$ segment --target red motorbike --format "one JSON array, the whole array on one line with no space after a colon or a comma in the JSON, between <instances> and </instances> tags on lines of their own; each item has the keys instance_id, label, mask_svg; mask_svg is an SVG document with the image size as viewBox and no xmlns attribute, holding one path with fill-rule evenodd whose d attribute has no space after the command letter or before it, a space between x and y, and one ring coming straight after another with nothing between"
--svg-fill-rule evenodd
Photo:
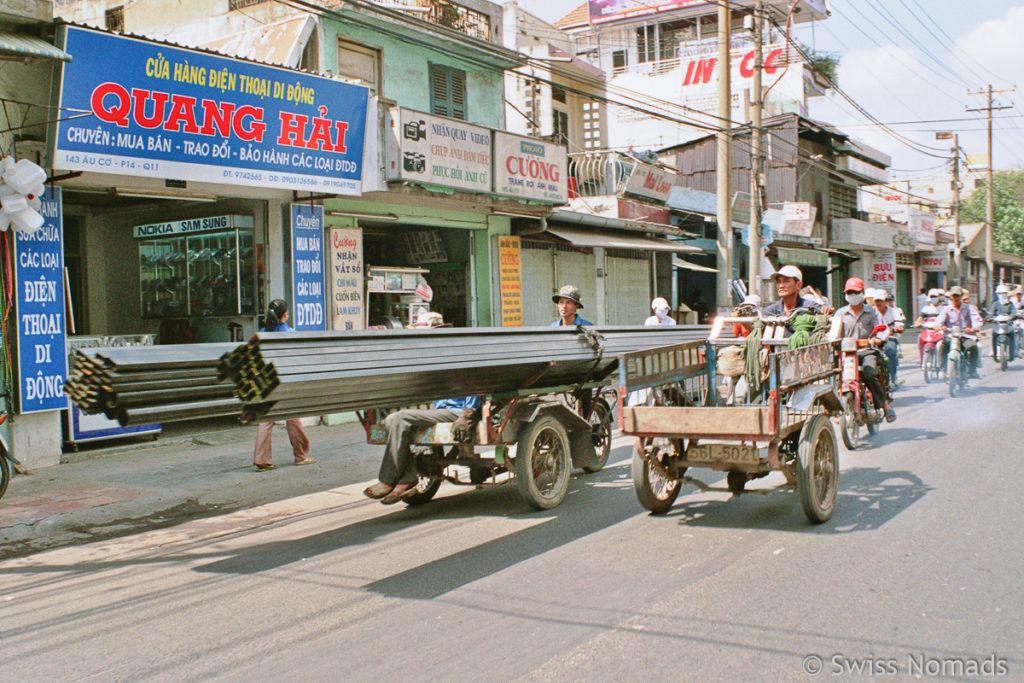
<instances>
[{"instance_id":1,"label":"red motorbike","mask_svg":"<svg viewBox=\"0 0 1024 683\"><path fill-rule=\"evenodd\" d=\"M942 330L937 324L937 319L933 317L924 320L922 324L922 330L919 335L918 342L922 374L926 383L938 380L942 369L940 359L940 345L944 337Z\"/></svg>"},{"instance_id":2,"label":"red motorbike","mask_svg":"<svg viewBox=\"0 0 1024 683\"><path fill-rule=\"evenodd\" d=\"M872 346L869 340L857 340L849 338L841 340L840 346L841 374L841 393L843 412L840 419L842 440L848 449L854 450L859 446L861 429L865 427L869 434L876 434L879 424L885 419L884 410L875 408L871 392L861 378L858 350ZM872 337L887 329L885 325L879 325L872 330ZM885 358L879 357L880 365L884 364Z\"/></svg>"}]
</instances>

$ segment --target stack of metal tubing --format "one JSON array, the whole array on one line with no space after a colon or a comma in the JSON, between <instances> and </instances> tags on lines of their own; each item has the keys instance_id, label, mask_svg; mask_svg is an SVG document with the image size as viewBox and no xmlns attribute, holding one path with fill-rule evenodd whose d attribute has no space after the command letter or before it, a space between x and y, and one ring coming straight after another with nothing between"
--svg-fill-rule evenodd
<instances>
[{"instance_id":1,"label":"stack of metal tubing","mask_svg":"<svg viewBox=\"0 0 1024 683\"><path fill-rule=\"evenodd\" d=\"M499 395L525 389L574 385L607 377L616 368L617 354L708 338L709 326L516 328L449 328L339 332L261 333L225 355L220 367L221 378L228 379L244 405L242 421L281 419L378 407L395 407L421 404L444 398L471 395Z\"/></svg>"},{"instance_id":2,"label":"stack of metal tubing","mask_svg":"<svg viewBox=\"0 0 1024 683\"><path fill-rule=\"evenodd\" d=\"M197 418L236 415L241 413L243 405L233 394L232 385L219 381L218 368L222 356L238 347L239 343L202 344L79 349L75 351L65 391L84 412L95 414L101 413L125 426L167 422Z\"/></svg>"}]
</instances>

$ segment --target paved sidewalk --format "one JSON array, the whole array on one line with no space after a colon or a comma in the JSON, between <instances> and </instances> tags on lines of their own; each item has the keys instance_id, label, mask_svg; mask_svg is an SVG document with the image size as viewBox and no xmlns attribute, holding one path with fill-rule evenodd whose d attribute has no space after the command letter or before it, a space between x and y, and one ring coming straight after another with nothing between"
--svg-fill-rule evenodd
<instances>
[{"instance_id":1,"label":"paved sidewalk","mask_svg":"<svg viewBox=\"0 0 1024 683\"><path fill-rule=\"evenodd\" d=\"M30 476L15 475L0 503L0 558L26 554L42 549L122 535L137 529L174 525L191 518L212 515L375 479L383 447L366 444L364 431L357 422L340 425L306 427L317 463L295 468L285 428L280 424L273 433L274 471L256 472L251 462L256 427L242 425L191 434L187 424L173 426L159 441L114 442L64 455L65 464L39 470Z\"/></svg>"}]
</instances>

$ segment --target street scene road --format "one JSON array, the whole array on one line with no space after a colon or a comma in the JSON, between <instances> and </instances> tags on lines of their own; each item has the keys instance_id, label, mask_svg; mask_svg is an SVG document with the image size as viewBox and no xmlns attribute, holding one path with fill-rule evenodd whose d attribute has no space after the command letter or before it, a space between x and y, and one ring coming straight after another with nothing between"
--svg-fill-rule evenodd
<instances>
[{"instance_id":1,"label":"street scene road","mask_svg":"<svg viewBox=\"0 0 1024 683\"><path fill-rule=\"evenodd\" d=\"M651 517L636 502L629 471L631 440L617 436L609 465L597 474L574 473L570 493L559 508L529 512L512 485L465 491L445 485L432 503L418 508L384 507L361 496L362 481L164 527L0 561L0 631L5 649L0 680L539 680L812 680L858 679L1021 680L1024 675L1021 620L1024 598L1019 569L1024 522L1014 474L1024 428L1017 417L1023 364L1000 373L989 361L985 376L954 400L941 385L924 385L919 371L904 368L905 386L896 394L899 417L855 452L842 451L838 508L829 523L810 526L791 491L738 497L686 488L668 515ZM777 472L747 487L764 490L783 481Z\"/></svg>"}]
</instances>

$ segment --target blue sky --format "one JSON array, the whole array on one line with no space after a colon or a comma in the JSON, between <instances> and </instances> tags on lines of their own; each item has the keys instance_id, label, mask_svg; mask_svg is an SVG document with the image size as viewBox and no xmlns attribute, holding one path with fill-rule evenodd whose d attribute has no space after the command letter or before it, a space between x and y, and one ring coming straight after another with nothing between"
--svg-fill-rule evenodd
<instances>
[{"instance_id":1,"label":"blue sky","mask_svg":"<svg viewBox=\"0 0 1024 683\"><path fill-rule=\"evenodd\" d=\"M846 132L893 157L894 177L912 177L939 171L944 159L928 155L948 156L949 142L934 140L935 131L946 130L960 133L960 146L968 155L986 152L983 114L964 111L985 105L985 98L967 91L984 89L990 83L997 89L1012 89L1024 72L1024 2L1004 0L831 0L832 16L826 21L795 28L795 36L811 47L840 55L839 86L847 95L878 120L890 125L896 136L871 123L839 95L812 100L810 116L842 127ZM995 104L1013 107L995 113L994 154L995 168L1024 168L1024 104L1024 81L1019 92L998 94ZM520 7L551 22L580 5L579 0L519 0Z\"/></svg>"}]
</instances>

